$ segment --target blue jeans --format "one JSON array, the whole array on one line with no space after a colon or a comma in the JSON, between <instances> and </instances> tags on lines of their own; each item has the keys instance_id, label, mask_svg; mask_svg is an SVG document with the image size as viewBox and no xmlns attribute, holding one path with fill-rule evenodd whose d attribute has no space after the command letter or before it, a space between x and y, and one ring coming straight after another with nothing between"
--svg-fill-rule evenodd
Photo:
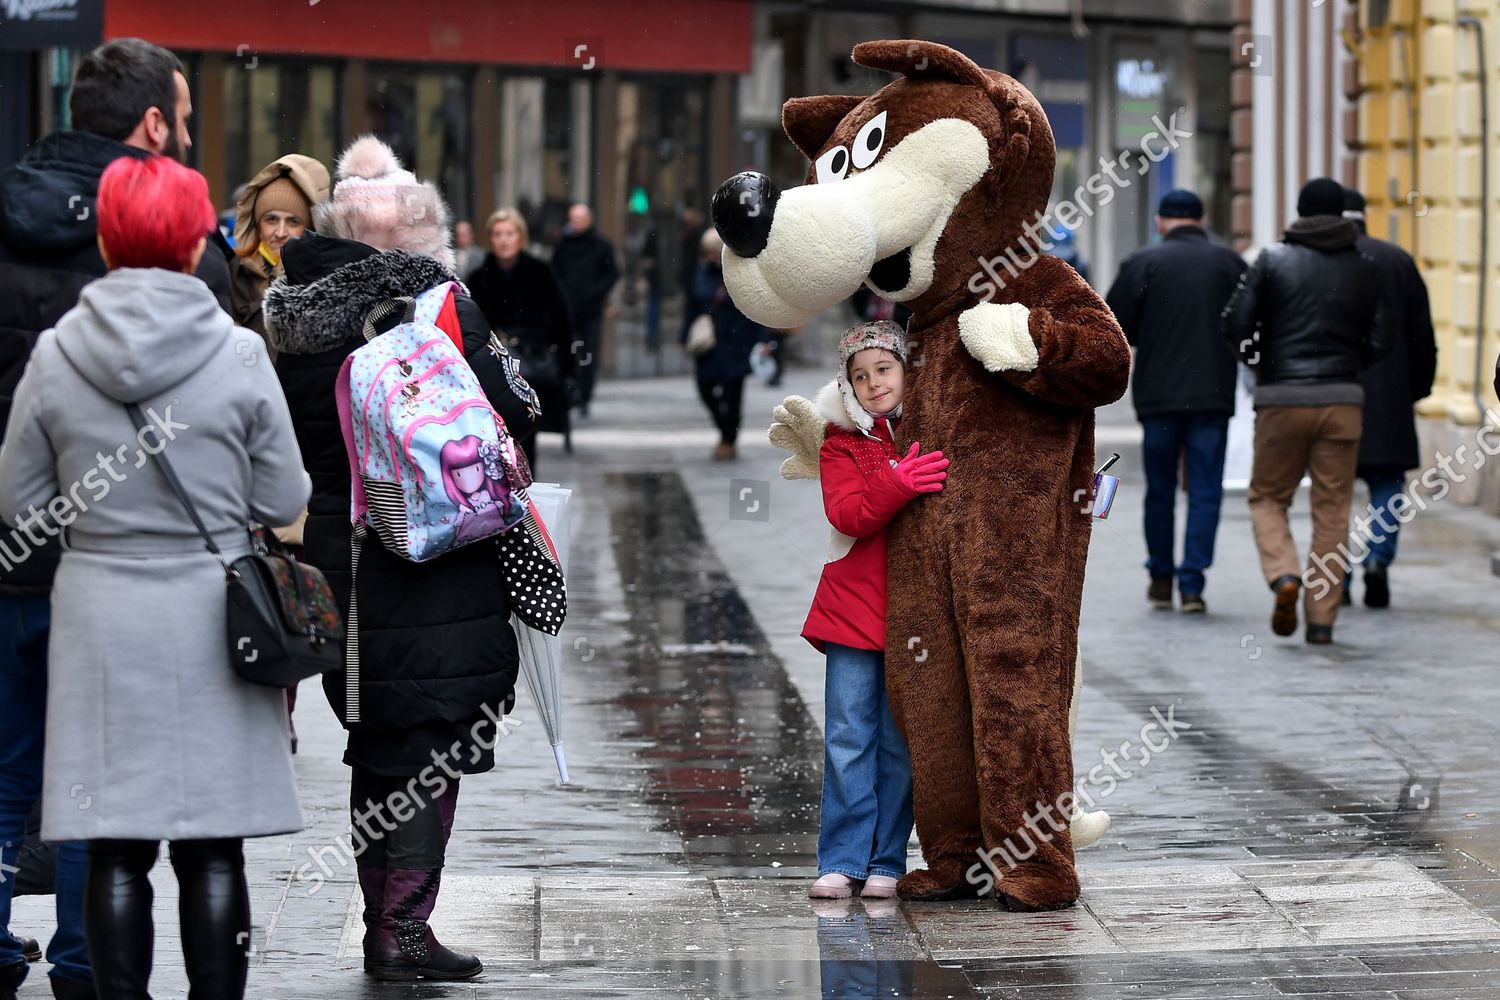
<instances>
[{"instance_id":1,"label":"blue jeans","mask_svg":"<svg viewBox=\"0 0 1500 1000\"><path fill-rule=\"evenodd\" d=\"M14 881L10 876L25 837L27 819L41 792L46 711L47 653L50 607L49 598L15 598L0 596L0 849L0 879L0 982L18 983L27 975L21 944L9 931ZM46 953L54 977L89 982L92 978L83 930L83 901L87 852L84 842L72 842L56 845L56 903L57 927Z\"/></svg>"},{"instance_id":2,"label":"blue jeans","mask_svg":"<svg viewBox=\"0 0 1500 1000\"><path fill-rule=\"evenodd\" d=\"M1205 584L1204 572L1212 563L1223 492L1223 471L1227 442L1228 415L1212 413L1155 414L1143 418L1143 463L1147 486L1143 505L1145 534L1148 553L1146 568L1153 579L1176 575L1181 593L1202 594ZM1185 452L1187 469L1187 518L1181 565L1175 563L1175 505L1181 455Z\"/></svg>"},{"instance_id":3,"label":"blue jeans","mask_svg":"<svg viewBox=\"0 0 1500 1000\"><path fill-rule=\"evenodd\" d=\"M1392 499L1403 491L1405 483L1404 471L1371 470L1364 476L1370 495L1371 519L1369 533L1373 536L1363 563L1367 568L1373 565L1388 566L1395 560L1400 521L1389 509ZM1410 506L1410 499L1404 502Z\"/></svg>"},{"instance_id":4,"label":"blue jeans","mask_svg":"<svg viewBox=\"0 0 1500 1000\"><path fill-rule=\"evenodd\" d=\"M819 874L840 873L860 881L874 874L900 877L906 873L906 847L913 826L912 777L905 741L895 724L886 695L883 652L827 644L824 774L818 852Z\"/></svg>"}]
</instances>

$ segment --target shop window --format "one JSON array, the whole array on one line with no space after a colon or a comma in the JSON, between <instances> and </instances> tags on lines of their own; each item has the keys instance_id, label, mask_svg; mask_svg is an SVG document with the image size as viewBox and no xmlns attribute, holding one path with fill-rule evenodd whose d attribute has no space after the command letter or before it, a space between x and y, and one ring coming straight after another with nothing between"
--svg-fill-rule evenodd
<instances>
[{"instance_id":1,"label":"shop window","mask_svg":"<svg viewBox=\"0 0 1500 1000\"><path fill-rule=\"evenodd\" d=\"M252 68L239 61L230 61L224 75L225 167L225 191L232 193L266 165L287 153L299 153L316 158L332 169L338 143L338 73L328 65L258 59Z\"/></svg>"},{"instance_id":2,"label":"shop window","mask_svg":"<svg viewBox=\"0 0 1500 1000\"><path fill-rule=\"evenodd\" d=\"M370 67L365 99L371 131L392 147L403 163L420 178L436 183L457 219L467 218L473 211L473 147L471 123L472 87L469 74L456 72L415 72L402 68Z\"/></svg>"},{"instance_id":3,"label":"shop window","mask_svg":"<svg viewBox=\"0 0 1500 1000\"><path fill-rule=\"evenodd\" d=\"M655 273L649 276L656 292L666 297L678 293L694 261L682 259L690 252L683 237L685 209L706 213L712 192L706 179L706 149L707 145L706 86L699 80L676 82L631 81L620 84L616 171L617 182L625 212L623 230L630 270L639 270L644 256L650 253ZM690 218L687 228L696 229Z\"/></svg>"}]
</instances>

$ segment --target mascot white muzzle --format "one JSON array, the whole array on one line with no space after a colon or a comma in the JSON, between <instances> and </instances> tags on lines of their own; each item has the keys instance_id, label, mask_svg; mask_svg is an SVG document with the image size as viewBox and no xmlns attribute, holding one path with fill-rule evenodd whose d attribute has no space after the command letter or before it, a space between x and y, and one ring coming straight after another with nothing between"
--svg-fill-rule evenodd
<instances>
[{"instance_id":1,"label":"mascot white muzzle","mask_svg":"<svg viewBox=\"0 0 1500 1000\"><path fill-rule=\"evenodd\" d=\"M726 181L713 198L713 221L726 245L723 256L724 281L737 307L754 321L772 328L797 327L853 294L863 282L887 299L904 302L925 292L933 281L935 247L960 199L989 168L989 144L974 123L952 117L931 122L884 150L885 115L883 111L862 126L851 148L840 145L823 151L815 162L817 182L780 192L764 175L747 171Z\"/></svg>"}]
</instances>

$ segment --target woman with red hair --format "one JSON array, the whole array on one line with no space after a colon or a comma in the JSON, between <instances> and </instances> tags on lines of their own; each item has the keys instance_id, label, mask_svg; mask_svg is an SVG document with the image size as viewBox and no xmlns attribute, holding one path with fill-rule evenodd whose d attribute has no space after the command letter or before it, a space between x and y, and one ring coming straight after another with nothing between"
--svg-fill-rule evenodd
<instances>
[{"instance_id":1,"label":"woman with red hair","mask_svg":"<svg viewBox=\"0 0 1500 1000\"><path fill-rule=\"evenodd\" d=\"M291 762L283 693L239 680L228 663L223 571L192 524L153 456L167 458L227 561L251 552L247 521L284 525L298 515L310 492L285 400L259 336L235 326L194 271L214 216L202 176L166 158L113 161L100 178L97 202L99 251L111 271L85 288L76 306L40 336L16 393L0 453L0 514L22 531L0 542L9 561L26 558L25 541L68 531L53 594L44 788L44 840L90 843L83 919L99 996L146 998L153 951L151 870L165 839L179 884L182 947L193 997L240 998L246 987L251 920L241 840L303 829ZM136 404L147 419L138 429L126 404Z\"/></svg>"}]
</instances>

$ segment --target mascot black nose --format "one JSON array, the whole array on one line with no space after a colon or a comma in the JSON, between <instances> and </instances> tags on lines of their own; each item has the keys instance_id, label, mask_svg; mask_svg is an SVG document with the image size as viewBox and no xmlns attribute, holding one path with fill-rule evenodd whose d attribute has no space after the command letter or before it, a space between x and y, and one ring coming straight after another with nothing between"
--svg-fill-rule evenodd
<instances>
[{"instance_id":1,"label":"mascot black nose","mask_svg":"<svg viewBox=\"0 0 1500 1000\"><path fill-rule=\"evenodd\" d=\"M740 257L753 258L763 250L767 243L780 190L764 174L746 171L736 175L724 182L714 195L711 207L713 223L722 240Z\"/></svg>"}]
</instances>

